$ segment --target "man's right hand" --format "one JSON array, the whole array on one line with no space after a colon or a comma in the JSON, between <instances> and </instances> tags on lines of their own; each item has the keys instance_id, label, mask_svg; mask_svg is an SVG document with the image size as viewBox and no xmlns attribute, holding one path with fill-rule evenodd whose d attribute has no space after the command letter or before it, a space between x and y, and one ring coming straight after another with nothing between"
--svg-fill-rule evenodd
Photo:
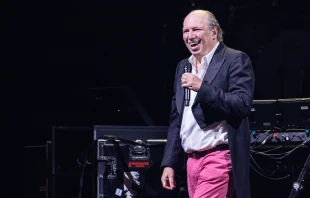
<instances>
[{"instance_id":1,"label":"man's right hand","mask_svg":"<svg viewBox=\"0 0 310 198\"><path fill-rule=\"evenodd\" d=\"M172 190L176 187L176 184L174 180L175 173L173 169L169 167L165 167L163 171L162 177L161 178L162 184L165 189Z\"/></svg>"}]
</instances>

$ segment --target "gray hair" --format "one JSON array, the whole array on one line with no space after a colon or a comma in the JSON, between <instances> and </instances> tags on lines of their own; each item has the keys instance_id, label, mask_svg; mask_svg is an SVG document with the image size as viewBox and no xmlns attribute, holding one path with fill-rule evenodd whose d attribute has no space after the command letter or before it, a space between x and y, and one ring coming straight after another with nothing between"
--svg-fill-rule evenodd
<instances>
[{"instance_id":1,"label":"gray hair","mask_svg":"<svg viewBox=\"0 0 310 198\"><path fill-rule=\"evenodd\" d=\"M207 23L208 27L210 30L214 29L215 26L218 31L217 40L219 41L223 41L223 33L224 33L220 26L219 22L217 20L214 15L210 11L204 10L194 10L190 12L202 12L206 13L208 17L207 18Z\"/></svg>"}]
</instances>

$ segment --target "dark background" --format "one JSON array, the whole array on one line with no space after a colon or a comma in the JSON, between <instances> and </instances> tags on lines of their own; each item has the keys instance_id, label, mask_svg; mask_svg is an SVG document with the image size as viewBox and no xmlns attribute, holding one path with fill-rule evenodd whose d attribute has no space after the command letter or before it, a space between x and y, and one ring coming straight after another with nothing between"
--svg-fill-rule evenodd
<instances>
[{"instance_id":1,"label":"dark background","mask_svg":"<svg viewBox=\"0 0 310 198\"><path fill-rule=\"evenodd\" d=\"M255 0L213 0L143 1L139 0L131 1L83 1L79 0L53 1L34 1L10 1L3 18L5 22L4 30L8 30L3 38L5 44L3 55L5 62L2 68L2 101L5 123L8 129L3 131L3 144L12 145L18 141L18 145L39 145L50 139L51 130L53 125L78 126L92 126L93 124L146 125L136 112L136 108L127 104L134 100L139 103L155 125L167 125L173 88L174 73L177 63L182 59L190 56L182 40L182 21L189 11L198 8L207 9L215 14L224 31L224 42L227 46L246 52L252 61L256 77L255 99L266 99L310 97L310 68L307 60L310 41L310 27L309 10L305 1ZM114 89L106 87L119 87L121 86L129 87L136 98L123 94L123 88ZM105 95L98 99L98 94Z\"/></svg>"},{"instance_id":2,"label":"dark background","mask_svg":"<svg viewBox=\"0 0 310 198\"><path fill-rule=\"evenodd\" d=\"M310 42L309 31L310 26L309 13L305 1L279 1L275 0L235 1L214 0L144 1L85 1L70 0L66 1L35 1L11 2L8 11L8 45L4 54L8 61L7 67L4 67L4 80L5 100L4 104L6 116L12 118L17 123L24 122L28 127L24 128L25 141L28 145L44 143L48 139L52 125L73 125L112 124L107 120L115 110L111 105L106 105L106 110L96 115L90 111L92 88L127 86L131 89L137 100L152 120L155 125L167 125L173 88L174 73L177 63L190 55L183 42L181 31L183 19L190 10L200 8L211 10L218 19L224 31L224 43L228 46L246 52L251 58L256 76L255 99L269 99L301 97L310 97L309 80L310 75L308 63L306 59ZM108 97L115 104L133 98L120 98L110 93ZM121 113L125 114L127 109L122 108Z\"/></svg>"}]
</instances>

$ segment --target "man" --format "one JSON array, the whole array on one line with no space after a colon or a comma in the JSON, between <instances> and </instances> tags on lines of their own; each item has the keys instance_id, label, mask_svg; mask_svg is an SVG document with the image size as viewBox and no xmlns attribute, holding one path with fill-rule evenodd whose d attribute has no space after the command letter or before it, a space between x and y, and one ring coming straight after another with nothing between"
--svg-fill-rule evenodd
<instances>
[{"instance_id":1,"label":"man","mask_svg":"<svg viewBox=\"0 0 310 198\"><path fill-rule=\"evenodd\" d=\"M254 75L250 59L245 53L226 47L223 43L223 33L217 20L211 12L202 10L196 10L189 13L183 21L183 41L192 55L187 59L180 61L176 69L174 86L175 94L172 100L167 142L161 166L164 168L161 180L164 188L171 190L175 188L175 170L181 165L180 157L184 150L188 154L187 167L187 179L189 198L218 198L231 197L235 195L239 198L250 198L249 171L250 135L247 117L249 114L253 98L254 86ZM184 106L184 88L190 89L190 101L189 106ZM184 72L184 66L192 66L192 72Z\"/></svg>"}]
</instances>

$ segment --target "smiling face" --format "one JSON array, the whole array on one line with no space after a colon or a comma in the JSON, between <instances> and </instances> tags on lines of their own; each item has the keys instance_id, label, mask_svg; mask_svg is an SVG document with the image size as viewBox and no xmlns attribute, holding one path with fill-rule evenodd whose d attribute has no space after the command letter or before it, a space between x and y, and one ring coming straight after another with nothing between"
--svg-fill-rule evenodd
<instances>
[{"instance_id":1,"label":"smiling face","mask_svg":"<svg viewBox=\"0 0 310 198\"><path fill-rule=\"evenodd\" d=\"M195 12L191 12L185 19L183 25L183 39L188 49L195 58L200 62L201 58L209 53L217 43L217 30L216 28L210 29L208 25L208 13L204 12L197 11Z\"/></svg>"}]
</instances>

